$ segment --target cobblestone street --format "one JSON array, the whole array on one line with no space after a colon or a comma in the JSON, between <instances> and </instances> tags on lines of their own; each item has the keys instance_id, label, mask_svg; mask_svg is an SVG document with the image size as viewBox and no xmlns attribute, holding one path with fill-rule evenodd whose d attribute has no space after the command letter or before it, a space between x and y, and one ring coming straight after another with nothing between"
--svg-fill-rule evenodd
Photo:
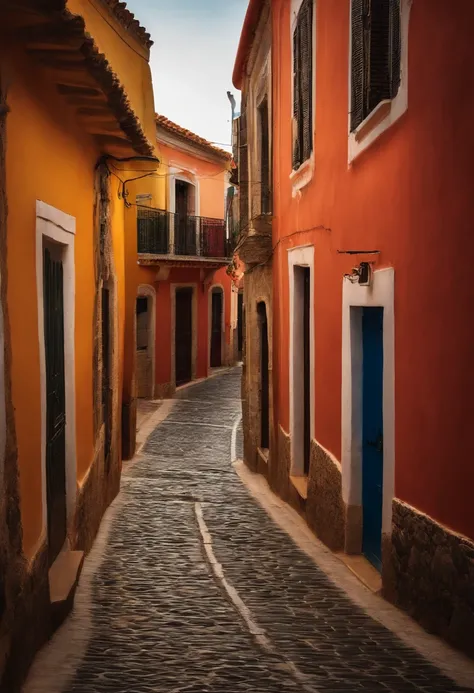
<instances>
[{"instance_id":1,"label":"cobblestone street","mask_svg":"<svg viewBox=\"0 0 474 693\"><path fill-rule=\"evenodd\" d=\"M24 690L28 693L217 693L308 691L335 693L373 692L403 692L446 693L471 690L456 684L356 604L278 527L246 489L231 463L231 449L240 412L240 369L230 370L180 391L169 415L154 430L135 462L124 468L121 494L106 516L96 544L85 565L72 615L37 659ZM237 456L241 454L240 432L237 433Z\"/></svg>"}]
</instances>

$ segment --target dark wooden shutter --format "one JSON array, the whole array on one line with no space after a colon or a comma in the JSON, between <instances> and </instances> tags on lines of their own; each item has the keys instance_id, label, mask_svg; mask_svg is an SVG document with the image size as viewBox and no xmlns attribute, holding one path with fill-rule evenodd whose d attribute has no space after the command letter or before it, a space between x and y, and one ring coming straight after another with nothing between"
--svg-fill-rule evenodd
<instances>
[{"instance_id":1,"label":"dark wooden shutter","mask_svg":"<svg viewBox=\"0 0 474 693\"><path fill-rule=\"evenodd\" d=\"M300 32L301 74L301 97L302 119L302 161L306 161L311 155L313 139L312 124L312 97L313 91L312 87L313 75L312 63L313 59L312 35L313 17L313 0L304 0L300 12L301 27Z\"/></svg>"},{"instance_id":2,"label":"dark wooden shutter","mask_svg":"<svg viewBox=\"0 0 474 693\"><path fill-rule=\"evenodd\" d=\"M293 168L298 169L301 164L311 156L313 140L312 88L313 76L312 64L313 60L313 0L304 0L300 8L293 37L293 60L294 64L293 79L293 104L294 126Z\"/></svg>"},{"instance_id":3,"label":"dark wooden shutter","mask_svg":"<svg viewBox=\"0 0 474 693\"><path fill-rule=\"evenodd\" d=\"M300 149L301 139L300 133L301 123L300 96L300 35L299 26L298 22L293 35L293 115L294 119L293 124L293 169L299 168L301 161L301 153Z\"/></svg>"},{"instance_id":4,"label":"dark wooden shutter","mask_svg":"<svg viewBox=\"0 0 474 693\"><path fill-rule=\"evenodd\" d=\"M249 220L249 186L248 163L247 125L247 119L245 110L243 110L240 119L239 148L239 184L240 206L240 229L241 231L247 228Z\"/></svg>"},{"instance_id":5,"label":"dark wooden shutter","mask_svg":"<svg viewBox=\"0 0 474 693\"><path fill-rule=\"evenodd\" d=\"M270 197L270 161L269 138L269 124L268 101L266 97L259 108L260 132L260 177L261 199L261 213L264 214L271 212Z\"/></svg>"},{"instance_id":6,"label":"dark wooden shutter","mask_svg":"<svg viewBox=\"0 0 474 693\"><path fill-rule=\"evenodd\" d=\"M400 0L390 0L390 19L391 25L390 29L391 39L391 70L390 97L393 98L397 95L401 79L401 15Z\"/></svg>"},{"instance_id":7,"label":"dark wooden shutter","mask_svg":"<svg viewBox=\"0 0 474 693\"><path fill-rule=\"evenodd\" d=\"M370 14L370 66L369 71L370 87L368 108L367 115L382 101L391 97L390 90L390 74L391 70L390 49L390 30L391 26L390 17L390 0L372 0Z\"/></svg>"},{"instance_id":8,"label":"dark wooden shutter","mask_svg":"<svg viewBox=\"0 0 474 693\"><path fill-rule=\"evenodd\" d=\"M352 0L351 11L351 26L352 42L351 61L351 131L354 131L363 120L364 116L365 66L364 35L364 18L365 0Z\"/></svg>"},{"instance_id":9,"label":"dark wooden shutter","mask_svg":"<svg viewBox=\"0 0 474 693\"><path fill-rule=\"evenodd\" d=\"M401 40L400 0L352 0L352 7L351 104L351 131L355 130L360 124L381 101L393 98L397 94L400 84Z\"/></svg>"}]
</instances>

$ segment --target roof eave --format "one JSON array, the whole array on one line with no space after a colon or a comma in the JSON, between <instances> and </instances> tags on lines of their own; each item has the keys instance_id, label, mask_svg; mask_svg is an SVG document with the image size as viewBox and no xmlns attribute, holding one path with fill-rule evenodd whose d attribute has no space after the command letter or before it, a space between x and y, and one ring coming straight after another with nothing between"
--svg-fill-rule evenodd
<instances>
[{"instance_id":1,"label":"roof eave","mask_svg":"<svg viewBox=\"0 0 474 693\"><path fill-rule=\"evenodd\" d=\"M252 47L256 32L261 13L265 4L265 0L250 0L244 21L233 71L232 80L234 87L241 91L244 73L249 55Z\"/></svg>"}]
</instances>

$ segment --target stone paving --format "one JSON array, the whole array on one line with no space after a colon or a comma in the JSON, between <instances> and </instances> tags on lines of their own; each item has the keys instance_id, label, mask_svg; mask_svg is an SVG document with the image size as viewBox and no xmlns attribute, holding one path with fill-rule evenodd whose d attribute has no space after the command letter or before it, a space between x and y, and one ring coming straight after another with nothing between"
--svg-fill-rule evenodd
<instances>
[{"instance_id":1,"label":"stone paving","mask_svg":"<svg viewBox=\"0 0 474 693\"><path fill-rule=\"evenodd\" d=\"M471 690L458 686L354 603L273 522L249 494L231 466L231 437L240 409L240 369L235 369L181 391L170 415L154 430L137 461L125 469L120 496L115 506L97 566L81 583L77 597L78 610L53 640L46 655L37 662L26 688L27 693L217 693L307 691L334 693L402 693L406 692L449 693ZM58 656L69 636L78 638L79 630L84 645L81 656ZM237 435L237 448L241 447L241 433Z\"/></svg>"}]
</instances>

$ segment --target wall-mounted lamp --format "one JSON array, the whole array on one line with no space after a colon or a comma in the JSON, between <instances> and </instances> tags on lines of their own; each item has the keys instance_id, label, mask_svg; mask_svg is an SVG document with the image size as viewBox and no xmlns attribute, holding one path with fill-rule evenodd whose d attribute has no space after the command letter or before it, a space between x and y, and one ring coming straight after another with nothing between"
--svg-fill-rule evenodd
<instances>
[{"instance_id":1,"label":"wall-mounted lamp","mask_svg":"<svg viewBox=\"0 0 474 693\"><path fill-rule=\"evenodd\" d=\"M361 262L358 266L353 268L351 274L346 274L343 276L353 283L357 283L362 286L370 286L371 284L373 271L372 270L371 263L367 262Z\"/></svg>"}]
</instances>

